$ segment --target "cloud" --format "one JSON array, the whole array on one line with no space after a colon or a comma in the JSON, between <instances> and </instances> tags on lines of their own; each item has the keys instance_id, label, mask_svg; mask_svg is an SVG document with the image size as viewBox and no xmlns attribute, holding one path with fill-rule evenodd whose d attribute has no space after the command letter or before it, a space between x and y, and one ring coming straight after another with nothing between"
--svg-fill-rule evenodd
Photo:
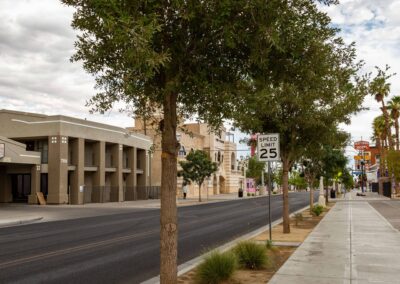
<instances>
[{"instance_id":1,"label":"cloud","mask_svg":"<svg viewBox=\"0 0 400 284\"><path fill-rule=\"evenodd\" d=\"M81 63L72 63L68 60L74 52L74 44L76 33L70 26L74 9L63 5L58 0L1 0L0 8L0 108L5 108L51 114L62 114L85 118L116 125L129 126L133 124L131 119L124 114L120 114L115 110L104 116L98 115L89 115L85 102L95 93L94 86L94 79L83 70ZM366 64L363 72L369 72L374 70L374 66L383 66L387 63L391 65L394 72L400 73L400 18L397 13L400 9L400 0L342 0L340 5L322 8L331 16L334 25L342 29L341 36L349 43L355 41L357 45L358 58L365 60ZM374 117L380 114L379 106L372 97L368 97L363 105L371 109L353 116L352 124L342 128L352 133L353 139L364 138L369 138L372 134L371 124ZM400 95L400 84L397 76L391 80L392 84L392 95Z\"/></svg>"},{"instance_id":2,"label":"cloud","mask_svg":"<svg viewBox=\"0 0 400 284\"><path fill-rule=\"evenodd\" d=\"M65 6L55 0L21 0L17 1L11 0L1 0L0 5L0 104L2 108L51 114L61 114L79 117L121 126L132 126L133 121L124 114L120 114L117 110L109 112L106 116L96 115L90 115L85 103L89 98L95 94L94 85L94 79L83 70L81 63L71 63L69 59L74 52L74 43L77 33L70 27L74 9Z\"/></svg>"},{"instance_id":3,"label":"cloud","mask_svg":"<svg viewBox=\"0 0 400 284\"><path fill-rule=\"evenodd\" d=\"M342 29L340 35L349 43L355 41L359 60L365 60L365 66L363 70L366 73L375 71L375 65L383 68L387 64L391 65L393 73L400 73L400 50L398 47L400 44L400 17L397 15L400 10L400 0L342 0L340 4L336 6L325 7L323 8L332 19L334 25ZM380 106L371 95L365 99L364 106L370 109L353 116L351 125L342 126L343 129L351 133L353 140L365 139L370 140L372 133L372 122L375 116L381 115ZM392 85L390 97L396 95L400 95L400 85L398 76L394 76L390 81Z\"/></svg>"}]
</instances>

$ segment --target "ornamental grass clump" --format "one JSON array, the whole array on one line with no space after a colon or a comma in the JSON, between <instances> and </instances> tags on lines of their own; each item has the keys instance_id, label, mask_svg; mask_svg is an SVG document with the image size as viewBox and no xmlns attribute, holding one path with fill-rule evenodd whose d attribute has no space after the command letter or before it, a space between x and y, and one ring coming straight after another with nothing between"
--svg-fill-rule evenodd
<instances>
[{"instance_id":1,"label":"ornamental grass clump","mask_svg":"<svg viewBox=\"0 0 400 284\"><path fill-rule=\"evenodd\" d=\"M238 260L240 266L249 269L259 269L265 266L267 263L266 247L264 245L255 243L250 241L245 241L239 243L233 250L237 256Z\"/></svg>"},{"instance_id":2,"label":"ornamental grass clump","mask_svg":"<svg viewBox=\"0 0 400 284\"><path fill-rule=\"evenodd\" d=\"M318 216L324 211L324 207L320 205L316 205L318 206L314 206L312 210L313 213L317 216Z\"/></svg>"},{"instance_id":3,"label":"ornamental grass clump","mask_svg":"<svg viewBox=\"0 0 400 284\"><path fill-rule=\"evenodd\" d=\"M237 267L237 261L236 257L233 253L229 252L222 253L218 252L213 252L208 256L207 256L203 262L199 266L196 273L196 277L197 283L204 284L217 284L224 280L228 280L232 275Z\"/></svg>"}]
</instances>

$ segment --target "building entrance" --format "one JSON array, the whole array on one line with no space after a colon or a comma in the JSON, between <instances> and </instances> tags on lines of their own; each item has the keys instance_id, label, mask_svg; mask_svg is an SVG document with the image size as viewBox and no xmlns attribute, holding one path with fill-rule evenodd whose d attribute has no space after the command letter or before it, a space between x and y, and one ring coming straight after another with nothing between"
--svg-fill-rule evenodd
<instances>
[{"instance_id":1,"label":"building entrance","mask_svg":"<svg viewBox=\"0 0 400 284\"><path fill-rule=\"evenodd\" d=\"M31 191L31 175L29 174L11 174L11 186L12 192L13 202L27 202L28 200L28 196L30 195Z\"/></svg>"}]
</instances>

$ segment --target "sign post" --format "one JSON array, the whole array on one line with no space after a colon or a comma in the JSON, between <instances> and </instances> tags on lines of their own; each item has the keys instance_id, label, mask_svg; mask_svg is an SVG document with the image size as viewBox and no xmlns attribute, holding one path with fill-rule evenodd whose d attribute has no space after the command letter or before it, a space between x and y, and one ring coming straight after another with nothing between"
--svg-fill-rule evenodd
<instances>
[{"instance_id":1,"label":"sign post","mask_svg":"<svg viewBox=\"0 0 400 284\"><path fill-rule=\"evenodd\" d=\"M370 142L361 140L359 141L354 142L354 147L355 149L360 151L361 153L361 163L360 161L361 167L361 189L363 193L364 191L364 173L366 162L365 151L369 151L370 149L369 143ZM356 157L355 158L356 160Z\"/></svg>"},{"instance_id":2,"label":"sign post","mask_svg":"<svg viewBox=\"0 0 400 284\"><path fill-rule=\"evenodd\" d=\"M258 161L268 162L268 205L269 203L268 210L269 232L269 238L272 242L272 233L271 210L271 189L272 185L271 180L271 162L276 161L280 161L280 141L278 132L273 134L266 134L257 136L257 143Z\"/></svg>"}]
</instances>

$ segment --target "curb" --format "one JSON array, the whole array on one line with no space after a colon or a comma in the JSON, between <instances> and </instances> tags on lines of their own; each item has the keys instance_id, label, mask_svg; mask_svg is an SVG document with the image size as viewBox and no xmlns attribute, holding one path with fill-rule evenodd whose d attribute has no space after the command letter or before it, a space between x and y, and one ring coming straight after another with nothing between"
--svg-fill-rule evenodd
<instances>
[{"instance_id":1,"label":"curb","mask_svg":"<svg viewBox=\"0 0 400 284\"><path fill-rule=\"evenodd\" d=\"M250 239L256 236L265 231L269 231L269 225L266 225L262 227L239 237L223 245L213 249L213 250L188 261L178 266L178 276L180 276L191 270L200 264L204 259L207 256L213 251L217 250L222 252L226 251L230 249L239 242L243 240ZM160 275L157 276L140 283L145 284L160 284ZM289 217L293 217L294 215L303 211L309 208L309 205L308 205L290 214ZM271 223L271 227L275 226L279 224L283 221L283 217Z\"/></svg>"},{"instance_id":2,"label":"curb","mask_svg":"<svg viewBox=\"0 0 400 284\"><path fill-rule=\"evenodd\" d=\"M43 219L43 217L35 217L35 218L19 220L12 221L6 222L0 222L0 228L15 226L28 224L33 223L35 222Z\"/></svg>"}]
</instances>

